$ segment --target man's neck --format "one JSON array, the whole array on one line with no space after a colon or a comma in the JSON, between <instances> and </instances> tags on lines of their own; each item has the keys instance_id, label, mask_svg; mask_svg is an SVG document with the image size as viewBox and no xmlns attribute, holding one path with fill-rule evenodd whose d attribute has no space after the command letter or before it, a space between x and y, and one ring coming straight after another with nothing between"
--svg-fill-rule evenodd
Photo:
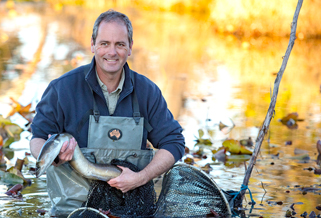
<instances>
[{"instance_id":1,"label":"man's neck","mask_svg":"<svg viewBox=\"0 0 321 218\"><path fill-rule=\"evenodd\" d=\"M115 91L119 84L121 78L122 72L123 71L118 72L115 74L108 74L101 72L97 69L97 73L101 81L106 85L108 93Z\"/></svg>"}]
</instances>

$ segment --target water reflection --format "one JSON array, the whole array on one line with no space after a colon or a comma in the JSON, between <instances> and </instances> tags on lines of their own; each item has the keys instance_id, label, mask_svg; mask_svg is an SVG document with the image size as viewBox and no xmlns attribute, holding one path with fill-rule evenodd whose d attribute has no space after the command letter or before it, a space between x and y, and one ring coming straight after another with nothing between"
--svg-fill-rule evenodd
<instances>
[{"instance_id":1,"label":"water reflection","mask_svg":"<svg viewBox=\"0 0 321 218\"><path fill-rule=\"evenodd\" d=\"M136 8L121 8L123 12L127 13L132 20L134 28L134 43L133 54L129 60L131 68L155 81L162 91L172 112L183 126L187 146L193 149L198 129L213 130L212 134L205 133L214 142L213 147L220 147L224 139L229 138L238 140L250 137L255 140L270 103L270 93L288 43L288 38L266 37L242 37L231 34L218 34L213 23L203 18L167 12L140 10ZM294 203L303 202L294 206L298 214L305 211L312 212L318 204L320 183L319 176L304 168L317 168L315 161L317 155L315 146L320 134L320 58L318 58L321 48L320 40L314 39L301 40L297 39L281 84L274 118L271 123L270 131L262 145L261 153L249 184L257 204L255 213L270 216L284 216L285 211ZM25 5L15 5L19 9L17 16L1 15L0 22L0 61L1 78L0 83L0 114L6 114L10 109L10 96L24 105L31 103L35 107L48 83L65 72L91 60L90 39L93 24L98 12L69 6L63 10L55 11L43 4ZM20 201L12 200L3 194L7 187L1 184L0 207L4 209L3 216L16 217L20 206L24 215L34 215L36 208L49 209L50 203L46 195L45 178L35 179L31 176L33 184L23 190L24 199ZM212 166L211 174L220 187L225 190L239 190L244 177L245 167L243 162L231 162L224 165L216 161ZM299 128L295 130L288 129L277 120L292 112L297 112L304 121L299 123ZM18 157L28 150L27 141L31 134L25 130L21 141L12 145L12 149L21 149L8 164L13 165ZM232 121L236 125L229 133L223 133L218 127L219 122L228 123ZM309 160L292 159L297 155L298 148L307 152ZM24 125L26 121L16 114L12 121ZM303 193L302 186L314 186L317 190ZM211 161L210 157L205 160L200 160L195 164L202 166ZM282 201L283 205L275 205L275 201ZM285 145L286 141L291 141L293 145Z\"/></svg>"}]
</instances>

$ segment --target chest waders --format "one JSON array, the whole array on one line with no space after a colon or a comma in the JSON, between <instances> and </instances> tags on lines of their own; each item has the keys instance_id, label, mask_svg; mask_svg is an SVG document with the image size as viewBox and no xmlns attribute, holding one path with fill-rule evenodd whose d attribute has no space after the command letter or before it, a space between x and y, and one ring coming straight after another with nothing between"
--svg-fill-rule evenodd
<instances>
[{"instance_id":1,"label":"chest waders","mask_svg":"<svg viewBox=\"0 0 321 218\"><path fill-rule=\"evenodd\" d=\"M143 169L149 164L153 157L153 150L141 150L141 146L142 142L144 125L147 130L151 132L152 128L144 118L140 116L139 107L136 94L134 89L132 94L133 110L133 117L125 117L101 116L94 97L94 104L93 115L89 115L88 143L86 148L80 148L84 155L89 161L96 163L110 163L112 159L126 160L136 165L139 169ZM52 206L50 213L52 216L56 216L68 214L77 208L81 207L82 203L86 201L88 192L90 185L90 180L83 177L72 169L69 163L64 163L58 167L50 166L47 171L47 186L48 194L50 198ZM134 79L131 71L131 80L134 87Z\"/></svg>"}]
</instances>

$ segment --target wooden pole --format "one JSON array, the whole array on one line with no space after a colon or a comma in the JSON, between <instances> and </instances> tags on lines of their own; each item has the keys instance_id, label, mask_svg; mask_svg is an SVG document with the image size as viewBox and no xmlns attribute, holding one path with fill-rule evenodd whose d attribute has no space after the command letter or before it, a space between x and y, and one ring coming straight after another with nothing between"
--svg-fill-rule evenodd
<instances>
[{"instance_id":1,"label":"wooden pole","mask_svg":"<svg viewBox=\"0 0 321 218\"><path fill-rule=\"evenodd\" d=\"M274 83L273 96L272 94L271 102L266 115L265 119L257 137L254 150L247 170L243 181L243 186L247 187L248 185L252 170L256 162L257 156L258 156L263 139L269 128L269 125L274 114L274 111L280 84L281 80L287 64L291 51L294 45L294 42L296 38L296 34L297 22L299 14L303 1L304 0L299 0L297 5L291 26L291 31L289 43L284 58L283 56L283 61ZM246 190L247 189L242 189L240 193L242 200L243 200Z\"/></svg>"}]
</instances>

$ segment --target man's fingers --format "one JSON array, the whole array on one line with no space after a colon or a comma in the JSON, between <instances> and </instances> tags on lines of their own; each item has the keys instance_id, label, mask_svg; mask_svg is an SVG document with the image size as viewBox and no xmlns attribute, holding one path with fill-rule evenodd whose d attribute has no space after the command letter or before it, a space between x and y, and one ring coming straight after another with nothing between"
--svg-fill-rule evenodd
<instances>
[{"instance_id":1,"label":"man's fingers","mask_svg":"<svg viewBox=\"0 0 321 218\"><path fill-rule=\"evenodd\" d=\"M64 143L60 151L60 155L61 154L65 152L66 152L67 149L69 145L69 141L68 141L64 142Z\"/></svg>"}]
</instances>

